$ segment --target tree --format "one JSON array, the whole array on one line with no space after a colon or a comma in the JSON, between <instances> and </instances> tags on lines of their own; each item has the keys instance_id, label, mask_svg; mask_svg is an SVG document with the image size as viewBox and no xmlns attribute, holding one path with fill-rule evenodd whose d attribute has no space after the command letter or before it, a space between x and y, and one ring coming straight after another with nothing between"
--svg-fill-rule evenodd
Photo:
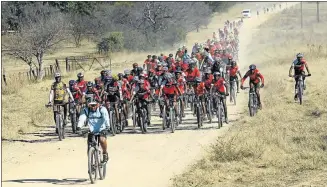
<instances>
[{"instance_id":1,"label":"tree","mask_svg":"<svg viewBox=\"0 0 327 187\"><path fill-rule=\"evenodd\" d=\"M43 58L45 54L51 50L54 50L56 45L65 39L67 27L66 20L64 16L59 12L55 10L47 5L43 5L39 3L33 5L26 8L27 16L22 19L20 23L21 26L19 32L15 33L14 37L10 37L8 44L3 44L5 48L9 49L8 54L17 58L21 59L31 67L33 63L32 55L36 59L37 65L37 73L38 79L43 79L44 74L43 69Z\"/></svg>"},{"instance_id":2,"label":"tree","mask_svg":"<svg viewBox=\"0 0 327 187\"><path fill-rule=\"evenodd\" d=\"M82 15L76 14L75 13L70 15L70 21L71 35L73 36L76 47L80 47L81 43L81 39L82 41L84 34L85 36L88 32L92 32L92 31L94 27L93 21L91 17L84 15Z\"/></svg>"}]
</instances>

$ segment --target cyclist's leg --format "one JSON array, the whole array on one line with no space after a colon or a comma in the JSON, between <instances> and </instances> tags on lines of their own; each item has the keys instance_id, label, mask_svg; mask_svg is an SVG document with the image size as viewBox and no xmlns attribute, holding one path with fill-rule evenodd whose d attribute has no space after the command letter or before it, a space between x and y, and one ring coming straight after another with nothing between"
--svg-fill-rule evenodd
<instances>
[{"instance_id":1,"label":"cyclist's leg","mask_svg":"<svg viewBox=\"0 0 327 187\"><path fill-rule=\"evenodd\" d=\"M66 127L67 123L67 119L68 105L69 103L66 102L63 106L64 110L64 124Z\"/></svg>"},{"instance_id":2,"label":"cyclist's leg","mask_svg":"<svg viewBox=\"0 0 327 187\"><path fill-rule=\"evenodd\" d=\"M177 106L177 99L175 95L173 96L174 98L173 104L175 111L175 115L176 119L178 117L178 113L181 111L178 111Z\"/></svg>"},{"instance_id":3,"label":"cyclist's leg","mask_svg":"<svg viewBox=\"0 0 327 187\"><path fill-rule=\"evenodd\" d=\"M147 114L148 123L149 122L150 122L149 118L150 120L150 114L148 108L149 110L148 105L149 104L147 100L143 100L142 102Z\"/></svg>"},{"instance_id":4,"label":"cyclist's leg","mask_svg":"<svg viewBox=\"0 0 327 187\"><path fill-rule=\"evenodd\" d=\"M109 160L107 148L107 133L104 131L103 130L100 134L100 140L99 138L100 145L102 149L103 153L103 162L107 162Z\"/></svg>"},{"instance_id":5,"label":"cyclist's leg","mask_svg":"<svg viewBox=\"0 0 327 187\"><path fill-rule=\"evenodd\" d=\"M261 110L262 107L261 98L260 95L260 91L259 93L260 89L260 83L255 83L257 84L253 83L254 87L258 100L258 105Z\"/></svg>"},{"instance_id":6,"label":"cyclist's leg","mask_svg":"<svg viewBox=\"0 0 327 187\"><path fill-rule=\"evenodd\" d=\"M237 75L234 77L236 82L237 88L237 93L239 93L239 81Z\"/></svg>"},{"instance_id":7,"label":"cyclist's leg","mask_svg":"<svg viewBox=\"0 0 327 187\"><path fill-rule=\"evenodd\" d=\"M199 98L201 102L202 108L202 113L203 111L202 115L203 113L203 118L206 119L206 111L205 96L203 95L202 94Z\"/></svg>"},{"instance_id":8,"label":"cyclist's leg","mask_svg":"<svg viewBox=\"0 0 327 187\"><path fill-rule=\"evenodd\" d=\"M303 77L303 89L306 90L305 78L307 77ZM305 71L302 71L301 74L305 75Z\"/></svg>"},{"instance_id":9,"label":"cyclist's leg","mask_svg":"<svg viewBox=\"0 0 327 187\"><path fill-rule=\"evenodd\" d=\"M224 109L225 121L227 124L228 122L228 117L227 113L228 115L227 111L226 98L225 93L220 93L224 96L220 98L223 104Z\"/></svg>"}]
</instances>

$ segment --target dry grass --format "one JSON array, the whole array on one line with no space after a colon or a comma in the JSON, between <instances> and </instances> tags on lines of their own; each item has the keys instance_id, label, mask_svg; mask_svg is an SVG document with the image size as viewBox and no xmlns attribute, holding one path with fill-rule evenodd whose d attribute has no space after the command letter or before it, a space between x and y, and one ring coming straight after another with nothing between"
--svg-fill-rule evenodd
<instances>
[{"instance_id":1,"label":"dry grass","mask_svg":"<svg viewBox=\"0 0 327 187\"><path fill-rule=\"evenodd\" d=\"M255 35L256 40L252 42L249 52L252 62L258 64L259 68L266 78L266 87L261 91L263 99L263 109L255 118L243 117L238 124L235 124L227 134L219 139L211 148L207 156L188 169L185 173L174 178L174 187L237 186L305 186L314 185L325 186L327 182L327 130L326 126L327 112L326 106L327 100L326 95L327 89L326 64L327 54L325 45L327 32L325 25L327 21L321 21L320 25L315 23L315 4L304 3L303 9L305 30L301 31L299 21L299 5L289 11L285 11L280 15L263 24ZM293 102L294 80L288 77L288 71L294 56L299 51L304 52L313 76L307 79L307 87L303 106ZM316 48L307 48L308 43L317 46L322 45L325 47L320 51ZM321 10L327 8L327 4L320 2ZM321 18L326 17L327 13L321 11Z\"/></svg>"}]
</instances>

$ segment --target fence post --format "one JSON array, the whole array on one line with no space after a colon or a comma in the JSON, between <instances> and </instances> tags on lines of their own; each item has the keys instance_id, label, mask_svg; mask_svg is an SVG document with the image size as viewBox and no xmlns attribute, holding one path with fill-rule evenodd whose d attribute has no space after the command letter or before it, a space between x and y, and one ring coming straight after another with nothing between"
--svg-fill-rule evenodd
<instances>
[{"instance_id":1,"label":"fence post","mask_svg":"<svg viewBox=\"0 0 327 187\"><path fill-rule=\"evenodd\" d=\"M61 72L58 59L55 60L56 66L56 71L58 71L58 69L60 73Z\"/></svg>"},{"instance_id":2,"label":"fence post","mask_svg":"<svg viewBox=\"0 0 327 187\"><path fill-rule=\"evenodd\" d=\"M52 76L53 74L53 67L54 66L50 65L50 70Z\"/></svg>"},{"instance_id":3,"label":"fence post","mask_svg":"<svg viewBox=\"0 0 327 187\"><path fill-rule=\"evenodd\" d=\"M5 69L3 67L3 80L6 86L7 86L6 77L5 73Z\"/></svg>"},{"instance_id":4,"label":"fence post","mask_svg":"<svg viewBox=\"0 0 327 187\"><path fill-rule=\"evenodd\" d=\"M66 66L66 72L69 72L71 70L69 68L68 57L65 58Z\"/></svg>"}]
</instances>

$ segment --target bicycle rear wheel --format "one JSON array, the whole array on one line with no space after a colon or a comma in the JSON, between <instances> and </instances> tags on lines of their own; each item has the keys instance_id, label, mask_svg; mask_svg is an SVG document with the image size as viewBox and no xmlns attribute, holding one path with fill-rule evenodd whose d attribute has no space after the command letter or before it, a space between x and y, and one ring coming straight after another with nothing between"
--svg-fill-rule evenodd
<instances>
[{"instance_id":1,"label":"bicycle rear wheel","mask_svg":"<svg viewBox=\"0 0 327 187\"><path fill-rule=\"evenodd\" d=\"M217 112L218 124L218 128L219 130L222 126L222 114L221 105L220 107L221 103L218 103L217 105L218 111Z\"/></svg>"},{"instance_id":2,"label":"bicycle rear wheel","mask_svg":"<svg viewBox=\"0 0 327 187\"><path fill-rule=\"evenodd\" d=\"M202 124L201 123L201 117L200 110L201 110L199 106L196 106L196 111L197 115L196 113L197 117L198 128L201 128Z\"/></svg>"},{"instance_id":3,"label":"bicycle rear wheel","mask_svg":"<svg viewBox=\"0 0 327 187\"><path fill-rule=\"evenodd\" d=\"M95 152L97 152L95 148L94 147L90 147L88 153L88 172L91 183L94 184L97 179L98 171L97 173L98 167L98 162L97 164L98 160L97 153Z\"/></svg>"},{"instance_id":4,"label":"bicycle rear wheel","mask_svg":"<svg viewBox=\"0 0 327 187\"><path fill-rule=\"evenodd\" d=\"M56 127L58 130L58 135L59 141L62 141L63 137L62 139L62 120L61 115L57 113L56 116Z\"/></svg>"},{"instance_id":5,"label":"bicycle rear wheel","mask_svg":"<svg viewBox=\"0 0 327 187\"><path fill-rule=\"evenodd\" d=\"M175 116L174 109L170 108L170 112L169 117L170 115L171 124L170 129L171 127L171 132L174 133L175 131L175 123L176 121Z\"/></svg>"},{"instance_id":6,"label":"bicycle rear wheel","mask_svg":"<svg viewBox=\"0 0 327 187\"><path fill-rule=\"evenodd\" d=\"M162 126L164 131L166 128L167 123L167 119L166 114L167 116L166 112L166 108L167 107L163 106L162 113L162 119L163 117Z\"/></svg>"},{"instance_id":7,"label":"bicycle rear wheel","mask_svg":"<svg viewBox=\"0 0 327 187\"><path fill-rule=\"evenodd\" d=\"M248 107L249 107L250 116L253 117L255 113L254 108L254 101L253 94L250 94Z\"/></svg>"},{"instance_id":8,"label":"bicycle rear wheel","mask_svg":"<svg viewBox=\"0 0 327 187\"><path fill-rule=\"evenodd\" d=\"M77 123L76 110L74 113L73 111L70 115L71 120L72 132L75 133L76 133Z\"/></svg>"},{"instance_id":9,"label":"bicycle rear wheel","mask_svg":"<svg viewBox=\"0 0 327 187\"><path fill-rule=\"evenodd\" d=\"M299 82L298 85L298 94L297 92L298 96L298 97L300 105L302 105L303 101L303 86L302 81L297 81Z\"/></svg>"},{"instance_id":10,"label":"bicycle rear wheel","mask_svg":"<svg viewBox=\"0 0 327 187\"><path fill-rule=\"evenodd\" d=\"M115 127L116 123L114 117L115 119L115 114L114 116L112 111L110 111L109 114L111 122L110 127L111 133L114 137L116 134L116 128Z\"/></svg>"},{"instance_id":11,"label":"bicycle rear wheel","mask_svg":"<svg viewBox=\"0 0 327 187\"><path fill-rule=\"evenodd\" d=\"M146 121L149 120L147 116L148 116L146 110L144 109L142 109L142 115L143 123L142 122L143 129L145 134L147 131L148 123L150 123Z\"/></svg>"},{"instance_id":12,"label":"bicycle rear wheel","mask_svg":"<svg viewBox=\"0 0 327 187\"><path fill-rule=\"evenodd\" d=\"M210 99L208 99L207 106L207 111L209 123L212 123L212 108Z\"/></svg>"}]
</instances>

